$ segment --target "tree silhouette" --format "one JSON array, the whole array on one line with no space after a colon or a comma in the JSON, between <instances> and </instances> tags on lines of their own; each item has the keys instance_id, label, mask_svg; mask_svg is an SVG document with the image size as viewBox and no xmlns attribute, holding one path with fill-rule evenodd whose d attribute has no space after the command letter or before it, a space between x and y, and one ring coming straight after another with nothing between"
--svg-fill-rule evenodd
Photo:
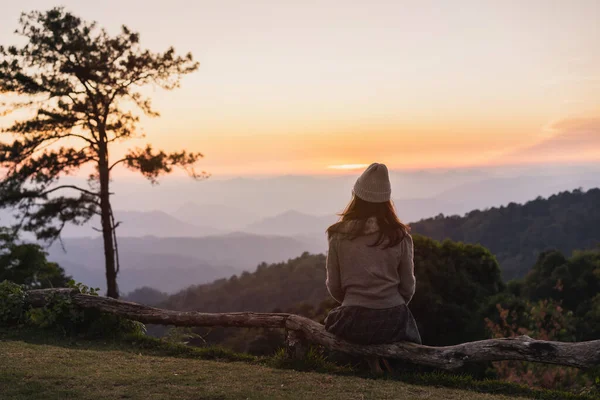
<instances>
[{"instance_id":1,"label":"tree silhouette","mask_svg":"<svg viewBox=\"0 0 600 400\"><path fill-rule=\"evenodd\" d=\"M100 217L106 265L107 295L117 298L119 294L116 279L119 269L115 230L117 226L111 206L110 193L111 171L119 164L139 172L153 183L163 174L170 173L175 166L183 167L195 180L207 177L206 172L196 173L193 166L203 155L184 151L167 154L148 147L130 149L123 158L114 161L108 156L112 144L143 136L138 131L140 114L158 116L149 99L141 93L140 87L151 85L170 90L178 87L182 76L197 70L198 66L191 54L179 57L172 47L160 54L140 48L139 35L123 26L119 34L112 36L92 22L86 22L61 8L54 8L45 12L22 13L17 33L28 41L21 47L0 47L0 94L11 101L3 104L5 114L22 108L33 113L28 119L16 122L2 131L10 136L10 141L0 143L0 166L5 174L0 184L0 205L14 209L19 222L15 228L35 233L38 239L51 241L59 238L62 228L68 223L82 224L96 215ZM65 183L61 178L89 165L94 168L85 187Z\"/></svg>"}]
</instances>

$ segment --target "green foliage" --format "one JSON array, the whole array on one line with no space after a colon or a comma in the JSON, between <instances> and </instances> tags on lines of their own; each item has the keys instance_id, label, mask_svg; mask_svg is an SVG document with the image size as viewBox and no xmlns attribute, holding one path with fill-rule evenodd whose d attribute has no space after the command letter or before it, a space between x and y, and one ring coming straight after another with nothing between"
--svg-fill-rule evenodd
<instances>
[{"instance_id":1,"label":"green foliage","mask_svg":"<svg viewBox=\"0 0 600 400\"><path fill-rule=\"evenodd\" d=\"M591 189L586 192L579 190L557 194L546 199L540 198L522 205L512 203L508 205L484 210L475 210L463 216L443 216L427 219L411 224L412 231L438 240L450 239L456 241L481 244L492 252L499 261L503 276L507 280L524 277L535 262L539 253L549 249L555 249L567 255L578 249L591 249L600 244L600 189Z\"/></svg>"},{"instance_id":2,"label":"green foliage","mask_svg":"<svg viewBox=\"0 0 600 400\"><path fill-rule=\"evenodd\" d=\"M32 289L54 287L64 287L70 278L65 275L65 271L56 263L50 262L46 259L47 253L38 244L24 243L17 243L14 237L7 228L0 228L0 281L7 280L22 285L27 289Z\"/></svg>"},{"instance_id":3,"label":"green foliage","mask_svg":"<svg viewBox=\"0 0 600 400\"><path fill-rule=\"evenodd\" d=\"M49 297L44 307L33 307L28 303L25 285L18 285L9 281L5 281L0 284L0 327L27 327L33 329L41 329L60 334L62 336L83 336L91 338L114 338L134 334L143 335L146 327L141 323L110 314L105 313L92 309L82 309L74 304L71 297L59 294L55 294ZM92 295L97 295L98 290L70 280L67 286L78 290L81 294Z\"/></svg>"},{"instance_id":4,"label":"green foliage","mask_svg":"<svg viewBox=\"0 0 600 400\"><path fill-rule=\"evenodd\" d=\"M80 282L77 282L72 279L66 283L65 287L67 288L76 289L78 290L80 294L83 294L97 296L99 295L100 288L93 288L86 285Z\"/></svg>"},{"instance_id":5,"label":"green foliage","mask_svg":"<svg viewBox=\"0 0 600 400\"><path fill-rule=\"evenodd\" d=\"M597 339L600 335L600 288L600 250L576 251L569 260L557 251L549 251L541 253L530 273L524 280L522 286L522 294L533 301L549 299L559 302L563 307L573 313L576 319L576 340L581 341Z\"/></svg>"},{"instance_id":6,"label":"green foliage","mask_svg":"<svg viewBox=\"0 0 600 400\"><path fill-rule=\"evenodd\" d=\"M20 285L6 280L1 282L0 283L0 326L4 325L5 326L18 324L23 321L26 312L25 303L26 293L22 285Z\"/></svg>"},{"instance_id":7,"label":"green foliage","mask_svg":"<svg viewBox=\"0 0 600 400\"><path fill-rule=\"evenodd\" d=\"M521 335L527 335L537 339L565 341L569 342L597 339L600 334L600 258L600 250L577 251L569 259L556 250L542 252L532 269L525 279L509 283L507 291L489 299L484 312L487 326L493 337L509 337ZM591 391L596 389L593 384L597 375L597 371L588 371L584 373L575 369L522 362L506 361L493 364L496 376L514 382L551 388L586 388Z\"/></svg>"},{"instance_id":8,"label":"green foliage","mask_svg":"<svg viewBox=\"0 0 600 400\"><path fill-rule=\"evenodd\" d=\"M418 324L423 343L430 345L448 345L486 338L486 334L483 324L482 306L492 297L504 290L504 285L501 279L499 267L493 255L481 246L445 241L441 243L415 234L414 239L415 249L414 253L417 290L413 299L409 306Z\"/></svg>"},{"instance_id":9,"label":"green foliage","mask_svg":"<svg viewBox=\"0 0 600 400\"><path fill-rule=\"evenodd\" d=\"M575 326L573 313L563 308L555 300L541 300L535 303L526 300L522 311L505 309L499 304L497 305L498 317L499 322L494 322L486 317L486 324L492 336L498 338L526 335L539 340L566 341L572 341L575 337ZM589 380L585 374L575 368L561 367L543 364L517 361L503 361L493 363L496 376L504 380L527 385L549 388L572 388L580 386L589 386Z\"/></svg>"}]
</instances>

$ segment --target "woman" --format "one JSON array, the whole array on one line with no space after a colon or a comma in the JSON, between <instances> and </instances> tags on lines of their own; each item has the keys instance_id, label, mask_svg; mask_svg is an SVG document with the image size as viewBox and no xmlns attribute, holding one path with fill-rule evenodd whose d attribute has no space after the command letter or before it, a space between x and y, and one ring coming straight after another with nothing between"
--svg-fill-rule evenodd
<instances>
[{"instance_id":1,"label":"woman","mask_svg":"<svg viewBox=\"0 0 600 400\"><path fill-rule=\"evenodd\" d=\"M422 343L417 326L408 306L415 292L415 282L413 258L413 242L407 227L397 217L390 199L391 189L387 167L382 164L374 163L368 167L355 183L352 200L343 213L340 221L328 228L329 248L326 265L327 271L326 285L332 297L342 305L330 311L325 321L326 330L346 340L360 344L381 344L402 341ZM369 359L370 365L377 373L381 370L377 359Z\"/></svg>"}]
</instances>

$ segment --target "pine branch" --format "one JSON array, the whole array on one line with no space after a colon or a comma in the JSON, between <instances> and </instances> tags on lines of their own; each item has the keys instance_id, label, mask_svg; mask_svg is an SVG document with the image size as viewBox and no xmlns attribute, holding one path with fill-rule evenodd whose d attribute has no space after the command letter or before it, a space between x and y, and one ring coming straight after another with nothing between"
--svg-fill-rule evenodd
<instances>
[{"instance_id":1,"label":"pine branch","mask_svg":"<svg viewBox=\"0 0 600 400\"><path fill-rule=\"evenodd\" d=\"M38 197L44 197L48 195L49 194L62 189L70 189L77 190L81 192L89 195L98 197L99 193L92 192L74 185L62 185L57 187L56 187L41 193L39 193Z\"/></svg>"}]
</instances>

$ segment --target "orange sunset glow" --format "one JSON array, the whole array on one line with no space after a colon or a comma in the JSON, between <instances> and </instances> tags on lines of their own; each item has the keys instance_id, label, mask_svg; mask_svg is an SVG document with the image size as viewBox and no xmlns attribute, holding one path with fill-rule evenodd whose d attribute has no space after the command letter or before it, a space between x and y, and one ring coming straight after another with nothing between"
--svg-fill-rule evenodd
<instances>
[{"instance_id":1,"label":"orange sunset glow","mask_svg":"<svg viewBox=\"0 0 600 400\"><path fill-rule=\"evenodd\" d=\"M205 154L201 168L218 175L289 174L333 174L360 169L373 161L384 162L394 169L446 168L514 164L600 162L600 1L590 0L571 2L455 1L331 1L317 2L283 1L121 1L85 2L65 0L61 4L83 18L94 20L114 33L123 23L141 34L142 45L158 52L172 45L180 52L190 51L201 64L198 71L184 78L180 89L168 92L148 88L160 118L142 118L146 140L165 150L187 149ZM48 0L28 0L5 4L0 19L0 44L19 41L13 34L21 11L51 8L56 2ZM113 154L125 151L116 145Z\"/></svg>"}]
</instances>

